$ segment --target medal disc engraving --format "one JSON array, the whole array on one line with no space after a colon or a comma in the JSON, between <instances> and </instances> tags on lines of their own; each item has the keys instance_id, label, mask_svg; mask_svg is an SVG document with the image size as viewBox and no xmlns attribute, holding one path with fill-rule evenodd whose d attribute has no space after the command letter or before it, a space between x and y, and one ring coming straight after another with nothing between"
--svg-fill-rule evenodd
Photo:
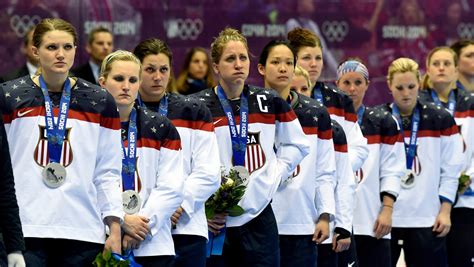
<instances>
[{"instance_id":1,"label":"medal disc engraving","mask_svg":"<svg viewBox=\"0 0 474 267\"><path fill-rule=\"evenodd\" d=\"M415 183L415 175L412 170L407 170L407 171L404 177L401 178L401 186L404 188L409 189L413 187L414 187Z\"/></svg>"},{"instance_id":2,"label":"medal disc engraving","mask_svg":"<svg viewBox=\"0 0 474 267\"><path fill-rule=\"evenodd\" d=\"M124 212L130 215L135 214L140 210L141 204L141 200L139 195L136 191L132 190L127 190L122 193L123 208Z\"/></svg>"},{"instance_id":3,"label":"medal disc engraving","mask_svg":"<svg viewBox=\"0 0 474 267\"><path fill-rule=\"evenodd\" d=\"M247 169L243 166L234 166L233 168L238 174L244 185L247 186L249 182L250 175Z\"/></svg>"},{"instance_id":4,"label":"medal disc engraving","mask_svg":"<svg viewBox=\"0 0 474 267\"><path fill-rule=\"evenodd\" d=\"M66 180L66 171L65 167L56 162L52 162L48 164L47 164L43 170L42 173L43 180L46 185L51 188L57 188L64 184Z\"/></svg>"}]
</instances>

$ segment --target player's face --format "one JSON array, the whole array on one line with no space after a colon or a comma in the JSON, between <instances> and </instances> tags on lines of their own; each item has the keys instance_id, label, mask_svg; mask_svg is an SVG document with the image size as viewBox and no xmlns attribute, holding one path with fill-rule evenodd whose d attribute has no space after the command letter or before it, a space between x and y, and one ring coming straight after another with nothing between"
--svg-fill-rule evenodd
<instances>
[{"instance_id":1,"label":"player's face","mask_svg":"<svg viewBox=\"0 0 474 267\"><path fill-rule=\"evenodd\" d=\"M417 98L420 84L415 73L411 72L405 72L403 73L399 72L394 74L391 83L389 83L389 88L394 98L394 102L399 108L402 113L411 114L411 112L416 105Z\"/></svg>"},{"instance_id":2,"label":"player's face","mask_svg":"<svg viewBox=\"0 0 474 267\"><path fill-rule=\"evenodd\" d=\"M189 66L189 73L192 78L197 79L201 79L199 80L205 79L208 69L208 61L207 56L204 52L200 51L196 51L191 58L191 60Z\"/></svg>"},{"instance_id":3,"label":"player's face","mask_svg":"<svg viewBox=\"0 0 474 267\"><path fill-rule=\"evenodd\" d=\"M74 60L76 49L73 36L67 32L58 30L54 30L45 33L42 38L41 43L39 47L33 47L34 56L38 56L42 69L45 74L67 74L74 62Z\"/></svg>"},{"instance_id":4,"label":"player's face","mask_svg":"<svg viewBox=\"0 0 474 267\"><path fill-rule=\"evenodd\" d=\"M470 78L474 77L474 45L469 45L461 49L458 66L458 69L461 74L466 76L466 77Z\"/></svg>"},{"instance_id":5,"label":"player's face","mask_svg":"<svg viewBox=\"0 0 474 267\"><path fill-rule=\"evenodd\" d=\"M215 72L219 77L219 82L225 85L230 88L242 88L249 74L250 60L248 54L247 48L242 42L238 41L229 41L224 47L220 58L218 63L213 63L213 68Z\"/></svg>"},{"instance_id":6,"label":"player's face","mask_svg":"<svg viewBox=\"0 0 474 267\"><path fill-rule=\"evenodd\" d=\"M278 45L272 48L271 48L266 61L265 66L259 64L259 71L264 77L265 81L265 85L275 90L280 91L288 88L294 75L295 62L294 61L294 56L291 50L287 46L283 45Z\"/></svg>"},{"instance_id":7,"label":"player's face","mask_svg":"<svg viewBox=\"0 0 474 267\"><path fill-rule=\"evenodd\" d=\"M162 53L155 55L149 55L144 58L142 62L142 82L140 88L140 95L144 101L156 101L160 100L162 96L166 93L166 89L168 85L170 79L171 67L170 60L168 56Z\"/></svg>"},{"instance_id":8,"label":"player's face","mask_svg":"<svg viewBox=\"0 0 474 267\"><path fill-rule=\"evenodd\" d=\"M427 68L427 73L430 79L434 86L441 85L448 85L457 79L457 69L455 66L454 58L452 52L441 50L434 53L431 58L430 62Z\"/></svg>"},{"instance_id":9,"label":"player's face","mask_svg":"<svg viewBox=\"0 0 474 267\"><path fill-rule=\"evenodd\" d=\"M109 93L113 96L118 107L128 107L133 106L134 102L137 97L138 92L140 85L139 75L140 73L140 66L136 62L126 61L116 61L111 64L111 68L108 74L107 78L103 77L100 77L99 82L101 86L107 89Z\"/></svg>"},{"instance_id":10,"label":"player's face","mask_svg":"<svg viewBox=\"0 0 474 267\"><path fill-rule=\"evenodd\" d=\"M313 88L310 88L308 82L304 76L300 75L295 75L292 80L290 90L293 90L299 93L308 97L311 97L311 89Z\"/></svg>"},{"instance_id":11,"label":"player's face","mask_svg":"<svg viewBox=\"0 0 474 267\"><path fill-rule=\"evenodd\" d=\"M303 47L298 50L297 56L297 65L308 71L312 84L315 84L319 78L321 74L323 66L323 58L322 51L320 47Z\"/></svg>"},{"instance_id":12,"label":"player's face","mask_svg":"<svg viewBox=\"0 0 474 267\"><path fill-rule=\"evenodd\" d=\"M363 99L367 90L369 85L362 74L358 72L348 72L341 76L339 80L336 82L338 87L349 95L353 101L354 108L357 109L362 105Z\"/></svg>"}]
</instances>

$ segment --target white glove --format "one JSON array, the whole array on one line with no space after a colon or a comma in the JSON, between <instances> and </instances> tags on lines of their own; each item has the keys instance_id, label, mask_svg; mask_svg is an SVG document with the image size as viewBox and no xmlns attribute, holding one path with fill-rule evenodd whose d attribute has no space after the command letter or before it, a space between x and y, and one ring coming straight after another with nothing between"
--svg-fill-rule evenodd
<instances>
[{"instance_id":1,"label":"white glove","mask_svg":"<svg viewBox=\"0 0 474 267\"><path fill-rule=\"evenodd\" d=\"M8 265L8 267L26 267L25 261L23 256L21 252L19 251L15 251L7 255Z\"/></svg>"}]
</instances>

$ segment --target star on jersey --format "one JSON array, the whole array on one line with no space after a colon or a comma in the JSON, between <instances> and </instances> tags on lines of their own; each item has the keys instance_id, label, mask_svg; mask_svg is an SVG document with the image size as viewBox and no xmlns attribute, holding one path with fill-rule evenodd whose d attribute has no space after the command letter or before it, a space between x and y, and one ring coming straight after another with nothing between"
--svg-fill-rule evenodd
<instances>
[{"instance_id":1,"label":"star on jersey","mask_svg":"<svg viewBox=\"0 0 474 267\"><path fill-rule=\"evenodd\" d=\"M328 95L325 99L327 100L325 101L330 101L331 99L330 95L329 97Z\"/></svg>"},{"instance_id":2,"label":"star on jersey","mask_svg":"<svg viewBox=\"0 0 474 267\"><path fill-rule=\"evenodd\" d=\"M6 92L5 95L6 98L11 97L11 96L9 92Z\"/></svg>"},{"instance_id":3,"label":"star on jersey","mask_svg":"<svg viewBox=\"0 0 474 267\"><path fill-rule=\"evenodd\" d=\"M14 99L18 102L22 101L21 100L21 98L19 96Z\"/></svg>"},{"instance_id":4,"label":"star on jersey","mask_svg":"<svg viewBox=\"0 0 474 267\"><path fill-rule=\"evenodd\" d=\"M93 106L97 105L97 102L93 101L92 101L89 103L93 105Z\"/></svg>"},{"instance_id":5,"label":"star on jersey","mask_svg":"<svg viewBox=\"0 0 474 267\"><path fill-rule=\"evenodd\" d=\"M76 97L75 97L71 100L73 104L77 104L78 102Z\"/></svg>"},{"instance_id":6,"label":"star on jersey","mask_svg":"<svg viewBox=\"0 0 474 267\"><path fill-rule=\"evenodd\" d=\"M427 119L428 117L427 113L426 115L425 113L423 116L424 119Z\"/></svg>"},{"instance_id":7,"label":"star on jersey","mask_svg":"<svg viewBox=\"0 0 474 267\"><path fill-rule=\"evenodd\" d=\"M205 101L205 99L204 98L200 98L200 101Z\"/></svg>"},{"instance_id":8,"label":"star on jersey","mask_svg":"<svg viewBox=\"0 0 474 267\"><path fill-rule=\"evenodd\" d=\"M160 128L163 128L164 126L164 124L162 122L160 125Z\"/></svg>"},{"instance_id":9,"label":"star on jersey","mask_svg":"<svg viewBox=\"0 0 474 267\"><path fill-rule=\"evenodd\" d=\"M210 94L209 93L205 93L205 97L206 96L210 97Z\"/></svg>"},{"instance_id":10,"label":"star on jersey","mask_svg":"<svg viewBox=\"0 0 474 267\"><path fill-rule=\"evenodd\" d=\"M151 129L152 132L155 133L157 132L157 129L153 126Z\"/></svg>"},{"instance_id":11,"label":"star on jersey","mask_svg":"<svg viewBox=\"0 0 474 267\"><path fill-rule=\"evenodd\" d=\"M18 86L18 85L14 84L12 87L13 91L14 90L19 87Z\"/></svg>"},{"instance_id":12,"label":"star on jersey","mask_svg":"<svg viewBox=\"0 0 474 267\"><path fill-rule=\"evenodd\" d=\"M305 105L306 104L309 104L310 101L308 100L304 100Z\"/></svg>"},{"instance_id":13,"label":"star on jersey","mask_svg":"<svg viewBox=\"0 0 474 267\"><path fill-rule=\"evenodd\" d=\"M256 92L250 91L249 94L252 95Z\"/></svg>"},{"instance_id":14,"label":"star on jersey","mask_svg":"<svg viewBox=\"0 0 474 267\"><path fill-rule=\"evenodd\" d=\"M267 90L264 90L265 95L266 94L270 94L271 93Z\"/></svg>"},{"instance_id":15,"label":"star on jersey","mask_svg":"<svg viewBox=\"0 0 474 267\"><path fill-rule=\"evenodd\" d=\"M89 84L85 82L83 82L83 84L85 87L89 87Z\"/></svg>"},{"instance_id":16,"label":"star on jersey","mask_svg":"<svg viewBox=\"0 0 474 267\"><path fill-rule=\"evenodd\" d=\"M21 81L20 79L20 84L25 84L26 82L23 78Z\"/></svg>"},{"instance_id":17,"label":"star on jersey","mask_svg":"<svg viewBox=\"0 0 474 267\"><path fill-rule=\"evenodd\" d=\"M318 120L317 116L313 116L313 120L315 121L319 121Z\"/></svg>"}]
</instances>

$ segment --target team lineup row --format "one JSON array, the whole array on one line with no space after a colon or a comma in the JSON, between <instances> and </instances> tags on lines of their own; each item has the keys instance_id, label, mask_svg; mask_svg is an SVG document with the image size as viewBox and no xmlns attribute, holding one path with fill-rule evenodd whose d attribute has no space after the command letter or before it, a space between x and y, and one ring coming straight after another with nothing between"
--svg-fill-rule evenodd
<instances>
[{"instance_id":1,"label":"team lineup row","mask_svg":"<svg viewBox=\"0 0 474 267\"><path fill-rule=\"evenodd\" d=\"M322 48L318 37L308 29L297 28L288 32L288 41L270 41L260 54L258 69L263 78L264 88L246 84L251 65L246 38L233 28L225 28L211 45L211 67L218 79L218 85L187 96L172 91L172 52L160 39L145 39L131 52L119 50L110 54L103 60L97 86L80 78L70 77L76 49L77 33L72 25L60 19L43 19L33 32L33 50L40 62L39 75L22 77L1 84L0 104L4 127L0 127L2 139L3 204L1 222L9 266L68 266L89 266L101 249L120 254L131 249L138 264L148 266L395 266L403 247L408 266L449 266L470 266L474 251L472 236L474 231L474 186L470 182L474 174L474 95L458 82L458 54L448 47L434 48L427 58L427 76L422 81L417 62L407 58L396 59L390 65L386 79L394 102L375 107L364 107L363 99L370 82L368 70L357 58L339 64L335 86L318 81L323 65ZM237 170L249 179L239 204L245 212L237 217L221 212L206 220L205 201L220 187L221 173ZM206 245L209 235L221 236L225 234L222 254L206 258ZM474 49L474 43L468 42L462 49Z\"/></svg>"}]
</instances>

